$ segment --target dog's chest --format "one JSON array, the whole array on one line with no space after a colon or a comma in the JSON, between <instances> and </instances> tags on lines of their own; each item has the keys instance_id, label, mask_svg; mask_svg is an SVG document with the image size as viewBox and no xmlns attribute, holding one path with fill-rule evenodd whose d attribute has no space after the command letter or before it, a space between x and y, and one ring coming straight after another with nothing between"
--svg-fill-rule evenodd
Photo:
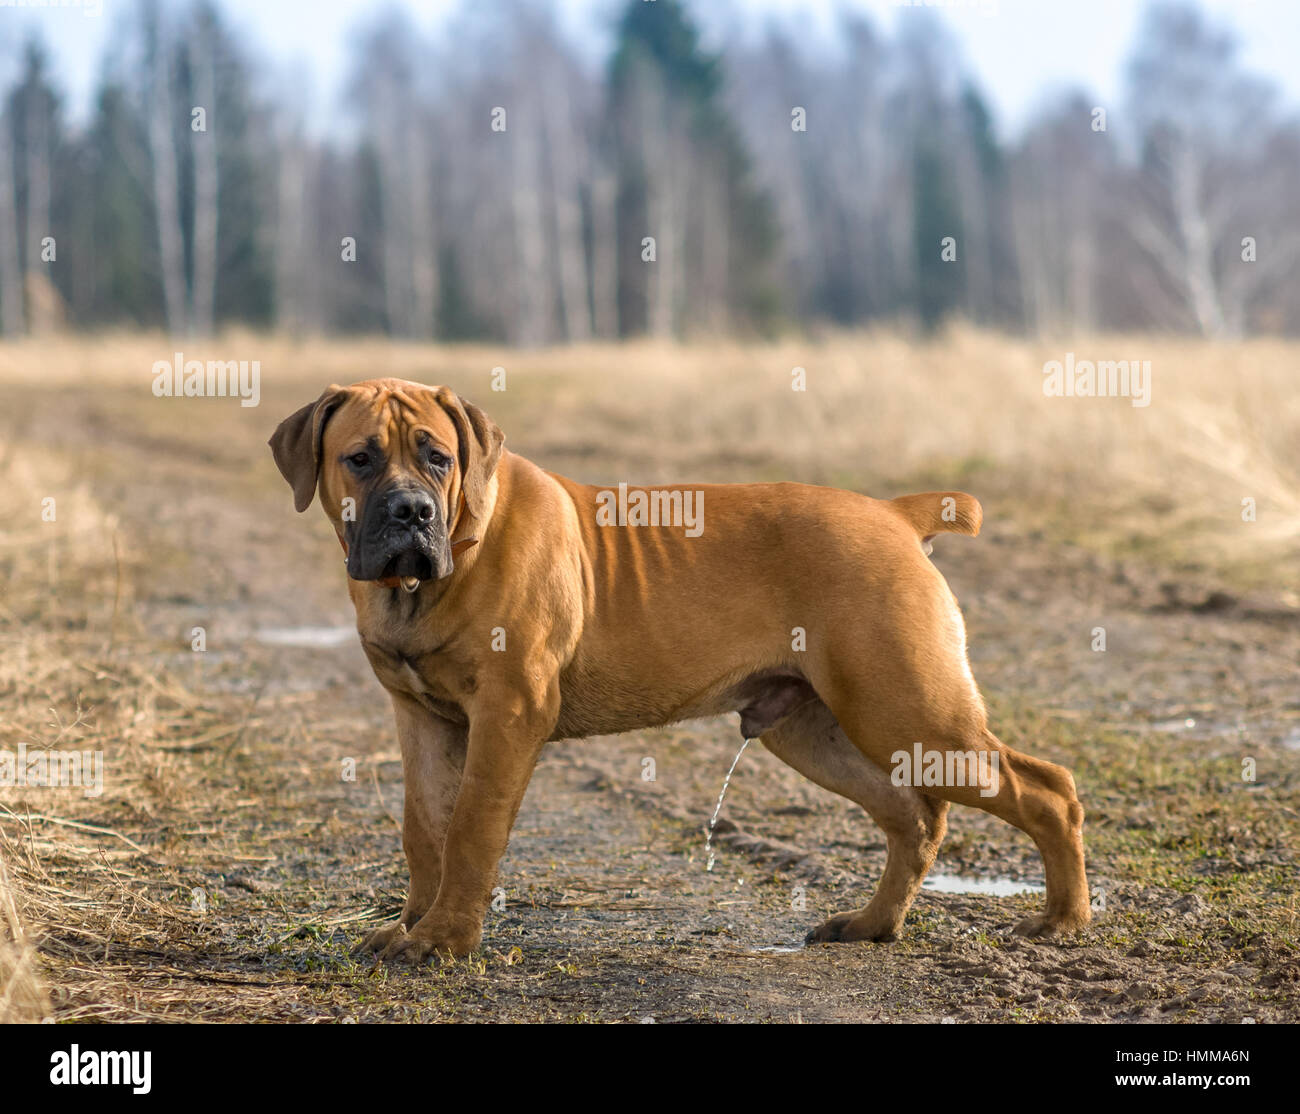
<instances>
[{"instance_id":1,"label":"dog's chest","mask_svg":"<svg viewBox=\"0 0 1300 1114\"><path fill-rule=\"evenodd\" d=\"M442 648L432 647L424 639L419 642L393 641L361 631L362 647L378 680L390 692L410 696L445 718L458 722L467 720L460 700L473 690L473 674Z\"/></svg>"}]
</instances>

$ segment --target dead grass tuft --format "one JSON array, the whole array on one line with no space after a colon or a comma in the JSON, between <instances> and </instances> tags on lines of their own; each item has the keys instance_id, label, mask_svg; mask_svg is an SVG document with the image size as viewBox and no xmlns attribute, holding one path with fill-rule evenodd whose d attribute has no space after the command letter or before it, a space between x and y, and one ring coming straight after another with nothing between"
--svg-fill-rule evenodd
<instances>
[{"instance_id":1,"label":"dead grass tuft","mask_svg":"<svg viewBox=\"0 0 1300 1114\"><path fill-rule=\"evenodd\" d=\"M51 1014L50 1004L40 975L36 947L25 929L24 918L20 912L20 894L16 891L5 865L5 855L0 853L0 1024L28 1023L42 1020ZM0 836L6 845L10 841Z\"/></svg>"}]
</instances>

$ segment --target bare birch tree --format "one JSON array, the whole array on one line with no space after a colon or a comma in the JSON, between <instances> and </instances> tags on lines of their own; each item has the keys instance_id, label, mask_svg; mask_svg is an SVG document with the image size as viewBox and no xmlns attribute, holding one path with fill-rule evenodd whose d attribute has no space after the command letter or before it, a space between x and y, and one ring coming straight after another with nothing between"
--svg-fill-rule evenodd
<instances>
[{"instance_id":1,"label":"bare birch tree","mask_svg":"<svg viewBox=\"0 0 1300 1114\"><path fill-rule=\"evenodd\" d=\"M50 235L51 160L49 107L39 70L28 75L24 132L25 148L26 219L26 248L25 255L26 287L30 289L44 285L47 281L43 260L43 240ZM29 298L30 327L35 331L43 331L43 323L37 320L32 303Z\"/></svg>"},{"instance_id":2,"label":"bare birch tree","mask_svg":"<svg viewBox=\"0 0 1300 1114\"><path fill-rule=\"evenodd\" d=\"M1271 88L1243 72L1238 63L1238 43L1228 30L1211 25L1197 8L1182 4L1151 7L1129 67L1130 107L1143 146L1142 195L1126 214L1129 231L1167 282L1182 290L1191 320L1203 335L1222 335L1241 327L1245 306L1233 308L1231 329L1225 302L1226 277L1238 261L1241 199L1261 197L1253 180L1266 153L1275 124Z\"/></svg>"},{"instance_id":3,"label":"bare birch tree","mask_svg":"<svg viewBox=\"0 0 1300 1114\"><path fill-rule=\"evenodd\" d=\"M15 202L15 165L12 123L8 95L0 95L0 332L9 337L20 336L24 330L24 309L23 286L18 249L19 241L18 217ZM0 93L7 88L7 81L0 84ZM0 78L4 77L4 70L0 67ZM5 60L0 54L0 64Z\"/></svg>"},{"instance_id":4,"label":"bare birch tree","mask_svg":"<svg viewBox=\"0 0 1300 1114\"><path fill-rule=\"evenodd\" d=\"M220 126L216 92L214 52L216 48L212 26L206 12L200 8L191 13L187 46L197 108L203 108L205 129L197 131L192 118L190 136L194 170L192 254L193 278L190 329L200 335L211 335L215 321L216 292L218 265L218 196L219 178L217 130Z\"/></svg>"},{"instance_id":5,"label":"bare birch tree","mask_svg":"<svg viewBox=\"0 0 1300 1114\"><path fill-rule=\"evenodd\" d=\"M161 10L156 2L148 2L143 7L148 42L150 83L147 101L148 127L155 214L158 235L167 327L174 334L189 332L190 323L184 253L184 243L179 204L177 163L174 134L170 38L163 23Z\"/></svg>"}]
</instances>

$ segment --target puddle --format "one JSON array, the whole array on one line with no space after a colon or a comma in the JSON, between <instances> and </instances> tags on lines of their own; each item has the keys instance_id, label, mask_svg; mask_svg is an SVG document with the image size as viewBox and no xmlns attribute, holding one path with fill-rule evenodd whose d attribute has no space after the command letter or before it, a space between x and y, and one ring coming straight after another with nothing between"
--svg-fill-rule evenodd
<instances>
[{"instance_id":1,"label":"puddle","mask_svg":"<svg viewBox=\"0 0 1300 1114\"><path fill-rule=\"evenodd\" d=\"M1198 726L1195 718L1172 719L1149 724L1150 730L1162 733L1174 733L1194 729Z\"/></svg>"},{"instance_id":2,"label":"puddle","mask_svg":"<svg viewBox=\"0 0 1300 1114\"><path fill-rule=\"evenodd\" d=\"M308 627L268 628L256 631L254 635L255 640L265 645L312 648L334 648L349 644L357 639L357 633L354 627L346 626L336 627Z\"/></svg>"},{"instance_id":3,"label":"puddle","mask_svg":"<svg viewBox=\"0 0 1300 1114\"><path fill-rule=\"evenodd\" d=\"M981 894L1001 896L1045 892L1045 885L1014 880L1007 878L992 878L956 875L941 873L932 873L924 880L923 889L941 893L962 894Z\"/></svg>"},{"instance_id":4,"label":"puddle","mask_svg":"<svg viewBox=\"0 0 1300 1114\"><path fill-rule=\"evenodd\" d=\"M1233 722L1191 717L1178 717L1161 720L1149 721L1138 720L1110 721L1105 724L1121 731L1139 735L1150 733L1168 735L1181 735L1187 738L1209 742L1238 741L1246 737L1248 731L1259 731L1263 725L1257 724L1248 727L1240 718Z\"/></svg>"}]
</instances>

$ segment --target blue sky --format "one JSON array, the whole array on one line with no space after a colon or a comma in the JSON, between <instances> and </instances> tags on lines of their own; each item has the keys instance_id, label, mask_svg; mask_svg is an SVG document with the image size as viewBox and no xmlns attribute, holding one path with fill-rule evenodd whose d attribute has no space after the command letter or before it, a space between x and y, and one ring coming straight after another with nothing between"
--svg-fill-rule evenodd
<instances>
[{"instance_id":1,"label":"blue sky","mask_svg":"<svg viewBox=\"0 0 1300 1114\"><path fill-rule=\"evenodd\" d=\"M1099 104L1114 104L1123 91L1123 65L1144 5L1139 0L912 0L935 8L962 46L967 66L988 94L1004 134L1014 135L1042 95L1063 87L1082 86L1096 93ZM325 115L335 104L347 65L349 34L380 5L371 0L223 0L220 7L269 64L286 69L295 64L311 76L317 110ZM28 26L40 27L53 54L74 122L85 118L101 57L116 22L133 17L137 0L82 0L88 7L103 6L99 16L68 8L25 9L19 6L43 0L0 0L0 63L10 61ZM1278 82L1289 105L1300 106L1300 0L1201 0L1203 8L1238 31L1248 67ZM714 46L737 32L758 31L766 17L775 16L815 37L830 38L840 9L867 13L886 30L910 12L892 0L687 0ZM623 0L554 0L563 20L594 59L601 56L609 41L608 30ZM396 0L420 27L436 35L461 0Z\"/></svg>"}]
</instances>

